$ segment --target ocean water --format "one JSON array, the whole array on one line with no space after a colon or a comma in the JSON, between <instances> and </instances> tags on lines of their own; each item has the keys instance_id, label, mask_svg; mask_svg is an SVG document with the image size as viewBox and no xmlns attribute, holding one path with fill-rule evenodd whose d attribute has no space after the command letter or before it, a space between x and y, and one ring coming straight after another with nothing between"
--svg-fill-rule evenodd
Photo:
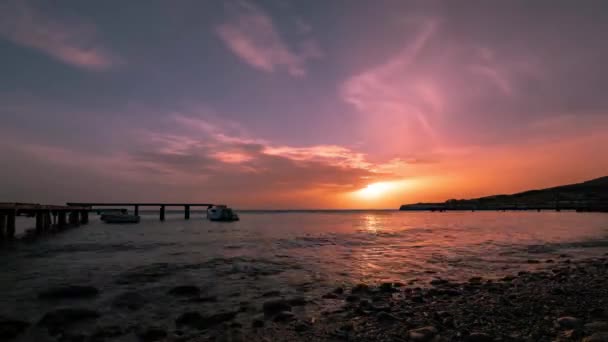
<instances>
[{"instance_id":1,"label":"ocean water","mask_svg":"<svg viewBox=\"0 0 608 342\"><path fill-rule=\"evenodd\" d=\"M179 313L190 310L214 312L220 310L244 310L237 319L245 322L258 313L268 291L280 291L282 296L303 296L314 301L300 310L311 316L328 305L318 298L337 286L364 283L372 284L393 281L422 286L435 277L464 281L473 276L491 278L544 267L548 258L555 261L600 256L608 251L608 214L564 212L453 212L440 213L385 211L295 211L290 212L240 212L241 221L231 223L209 222L196 212L188 222L179 214L170 214L164 222L159 222L157 214L145 214L138 225L110 225L100 222L94 214L89 224L28 243L20 243L0 250L0 314L36 321L46 312L54 308L75 305L95 308L103 314L101 320L114 324L144 324L150 321L170 326ZM52 286L67 284L94 285L102 292L94 299L63 301L43 301L36 298L39 292ZM202 296L216 296L217 302L194 303L172 297L166 293L175 285L196 285L202 289ZM147 299L143 309L132 311L115 309L111 304L118 295L132 291L138 292ZM33 219L19 218L19 229L35 224Z\"/></svg>"}]
</instances>

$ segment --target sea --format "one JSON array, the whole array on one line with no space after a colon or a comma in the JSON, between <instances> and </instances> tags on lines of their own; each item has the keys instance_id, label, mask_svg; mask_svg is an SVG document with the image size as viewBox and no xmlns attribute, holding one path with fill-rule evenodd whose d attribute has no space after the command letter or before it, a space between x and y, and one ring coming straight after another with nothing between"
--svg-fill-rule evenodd
<instances>
[{"instance_id":1,"label":"sea","mask_svg":"<svg viewBox=\"0 0 608 342\"><path fill-rule=\"evenodd\" d=\"M363 283L372 285L387 282L397 282L409 286L428 286L429 281L439 278L463 282L475 276L491 279L544 268L554 263L605 255L608 251L608 214L565 212L405 212L393 210L363 211L242 211L238 222L209 222L200 211L186 221L181 213L170 212L164 222L159 221L158 213L144 212L140 224L113 225L102 223L96 215L91 215L89 224L67 230L32 241L4 245L0 251L0 315L23 319L34 323L50 310L68 306L93 308L102 314L101 324L158 324L171 326L180 313L188 311L213 312L229 310L241 310L237 319L247 324L269 298L301 296L312 302L302 309L306 315L317 315L333 303L319 299L337 287ZM39 292L60 285L91 285L99 289L100 294L93 298L52 301L38 299ZM114 306L117 297L134 291L146 299L142 308L135 310L119 310ZM192 301L170 295L171 288L181 285L193 285L201 288L201 296L209 300ZM19 217L17 222L20 233L34 225L34 219Z\"/></svg>"}]
</instances>

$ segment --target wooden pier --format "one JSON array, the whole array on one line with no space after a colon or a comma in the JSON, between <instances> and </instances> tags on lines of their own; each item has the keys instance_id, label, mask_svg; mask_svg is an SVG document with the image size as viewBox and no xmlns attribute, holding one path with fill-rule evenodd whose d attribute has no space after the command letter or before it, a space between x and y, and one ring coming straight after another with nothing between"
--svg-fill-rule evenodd
<instances>
[{"instance_id":1,"label":"wooden pier","mask_svg":"<svg viewBox=\"0 0 608 342\"><path fill-rule=\"evenodd\" d=\"M159 217L161 221L165 221L166 207L184 207L184 217L186 220L190 219L191 207L203 207L208 208L219 204L205 203L144 203L124 202L110 203L106 202L102 203L90 202L68 202L66 206L86 207L93 211L95 207L111 207L115 208L128 207L133 207L133 212L135 215L139 215L139 207L159 207Z\"/></svg>"},{"instance_id":2,"label":"wooden pier","mask_svg":"<svg viewBox=\"0 0 608 342\"><path fill-rule=\"evenodd\" d=\"M16 223L16 217L21 216L34 217L36 221L35 226L35 234L41 234L53 231L62 230L70 226L78 226L82 224L87 224L89 220L89 208L84 206L66 206L46 205L27 203L0 203L0 240L12 239L15 237Z\"/></svg>"}]
</instances>

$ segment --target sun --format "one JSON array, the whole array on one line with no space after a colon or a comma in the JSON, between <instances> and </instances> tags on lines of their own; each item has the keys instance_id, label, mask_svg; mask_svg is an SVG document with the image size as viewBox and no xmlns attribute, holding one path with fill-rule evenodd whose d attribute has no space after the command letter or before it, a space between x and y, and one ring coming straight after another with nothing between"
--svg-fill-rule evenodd
<instances>
[{"instance_id":1,"label":"sun","mask_svg":"<svg viewBox=\"0 0 608 342\"><path fill-rule=\"evenodd\" d=\"M368 185L364 188L357 191L357 194L361 197L368 199L380 197L387 192L392 189L391 184L386 182L378 182L376 183L372 183Z\"/></svg>"}]
</instances>

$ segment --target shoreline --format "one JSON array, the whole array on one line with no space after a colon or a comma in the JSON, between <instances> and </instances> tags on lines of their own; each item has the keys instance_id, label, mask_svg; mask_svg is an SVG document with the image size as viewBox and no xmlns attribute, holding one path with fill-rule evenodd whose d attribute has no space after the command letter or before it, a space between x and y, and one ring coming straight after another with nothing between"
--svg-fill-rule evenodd
<instances>
[{"instance_id":1,"label":"shoreline","mask_svg":"<svg viewBox=\"0 0 608 342\"><path fill-rule=\"evenodd\" d=\"M38 322L26 322L7 317L0 318L0 336L18 341L38 340L43 341L287 341L479 341L584 341L589 342L608 341L608 253L602 257L577 260L564 259L549 264L541 271L525 272L495 280L474 277L466 282L453 282L438 278L423 287L394 283L385 283L375 286L360 284L333 290L318 298L269 296L261 308L244 306L231 311L208 313L190 311L184 312L177 317L167 317L166 321L154 326L133 324L99 325L97 321L100 314L94 310L77 307L68 307L47 312ZM53 298L97 296L96 288L72 286L66 289L42 294ZM198 294L197 287L174 288L178 296ZM303 308L314 305L325 309L312 315ZM138 302L136 297L125 299L128 307L130 301Z\"/></svg>"}]
</instances>

